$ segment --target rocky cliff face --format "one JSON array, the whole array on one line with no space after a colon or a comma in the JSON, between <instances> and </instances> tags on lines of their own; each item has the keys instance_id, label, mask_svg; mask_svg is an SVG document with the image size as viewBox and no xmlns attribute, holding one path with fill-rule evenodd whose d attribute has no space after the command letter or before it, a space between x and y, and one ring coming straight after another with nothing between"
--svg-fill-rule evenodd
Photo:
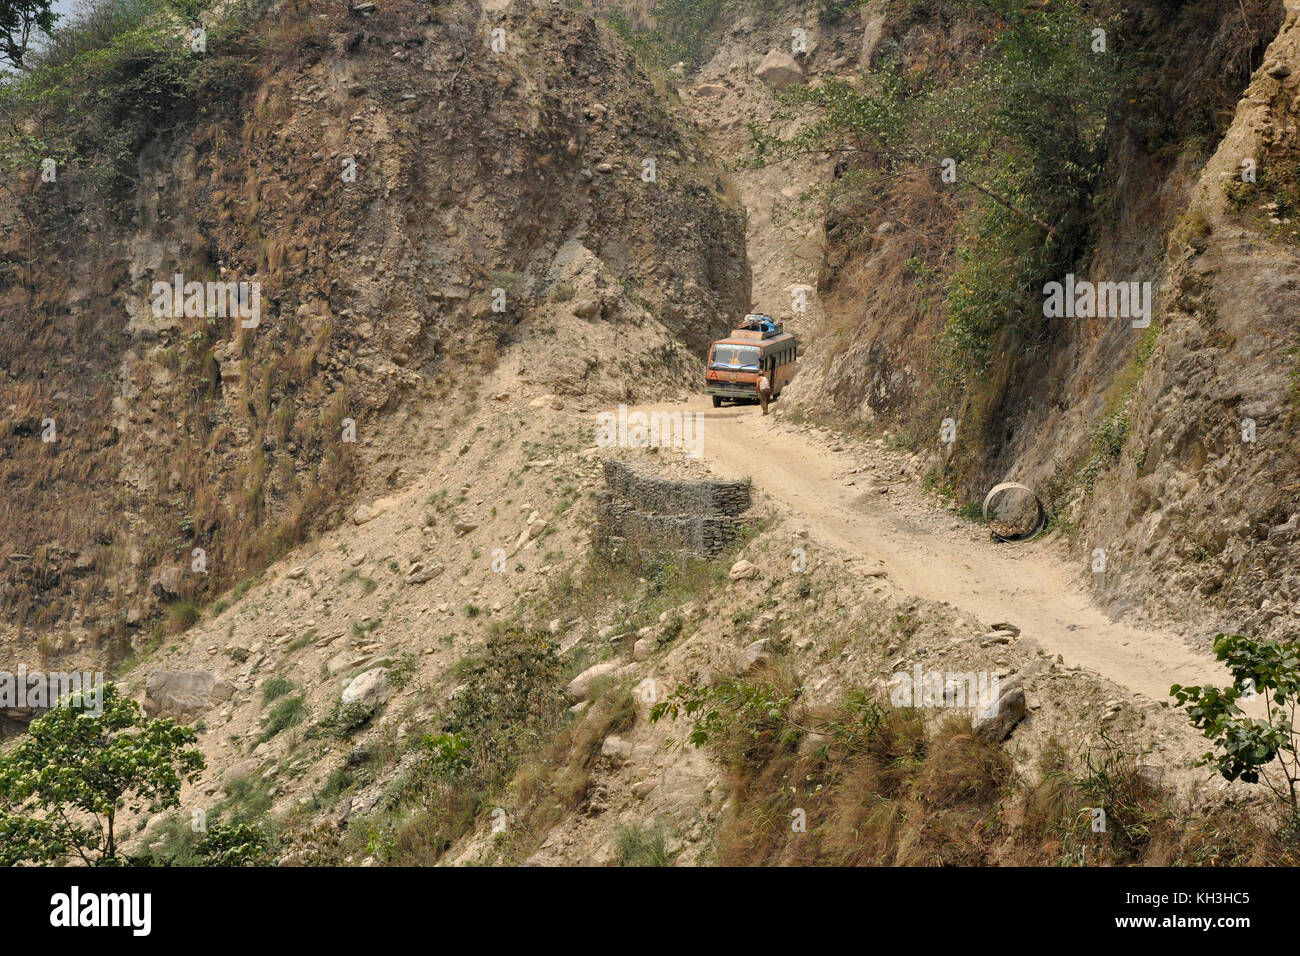
<instances>
[{"instance_id":1,"label":"rocky cliff face","mask_svg":"<svg viewBox=\"0 0 1300 956\"><path fill-rule=\"evenodd\" d=\"M1272 636L1293 636L1300 605L1300 579L1296 575L1300 488L1297 478L1297 334L1293 318L1300 303L1300 257L1293 209L1298 141L1294 70L1300 70L1295 7L1288 5L1285 21L1241 99L1232 123L1198 177L1181 225L1170 238L1164 264L1164 305L1158 314L1159 336L1130 403L1132 426L1121 458L1079 514L1088 539L1116 553L1121 574L1103 576L1099 589L1106 598L1124 601L1123 577L1144 581L1156 602L1176 612L1191 593L1220 607L1226 625Z\"/></svg>"},{"instance_id":2,"label":"rocky cliff face","mask_svg":"<svg viewBox=\"0 0 1300 956\"><path fill-rule=\"evenodd\" d=\"M1119 320L1062 322L1006 379L982 383L998 399L980 446L959 465L959 498L975 502L999 480L1024 481L1051 501L1076 552L1080 568L1111 607L1208 618L1207 624L1286 632L1297 623L1291 516L1300 510L1293 479L1298 459L1290 436L1297 342L1286 321L1296 275L1291 203L1294 138L1292 10L1272 4L1195 4L1171 14L1156 3L1128 11L1121 42L1145 50L1184 51L1143 64L1127 106L1110 119L1088 246L1074 268L1080 280L1150 281L1155 305L1150 329ZM827 319L790 399L805 412L901 434L919 454L917 467L951 475L950 452L939 443L939 419L955 412L939 378L934 356L947 316L927 293L945 273L964 204L926 174L892 183L884 204L842 207L831 216L820 290ZM937 32L944 15L892 14L885 21L883 50L899 50L904 67L945 74L960 68L973 34L958 21ZM1258 166L1257 183L1241 182L1246 158ZM1246 420L1254 422L1254 440L1242 438Z\"/></svg>"},{"instance_id":3,"label":"rocky cliff face","mask_svg":"<svg viewBox=\"0 0 1300 956\"><path fill-rule=\"evenodd\" d=\"M611 32L586 14L546 3L502 5L390 3L369 11L276 8L253 27L264 43L252 67L225 79L235 93L144 145L133 191L112 206L74 160L55 184L31 178L22 203L6 211L0 308L0 483L5 487L0 542L0 608L27 638L126 639L172 603L222 591L316 528L337 523L359 487L402 487L440 447L440 429L477 402L479 383L500 352L517 345L530 353L522 375L572 395L626 389L623 378L679 385L694 368L694 353L749 302L742 217L725 202L721 175ZM217 314L211 303L158 313L154 283L248 283L260 297L256 320ZM53 420L58 440L42 442L42 423ZM57 115L33 115L31 124L59 122Z\"/></svg>"}]
</instances>

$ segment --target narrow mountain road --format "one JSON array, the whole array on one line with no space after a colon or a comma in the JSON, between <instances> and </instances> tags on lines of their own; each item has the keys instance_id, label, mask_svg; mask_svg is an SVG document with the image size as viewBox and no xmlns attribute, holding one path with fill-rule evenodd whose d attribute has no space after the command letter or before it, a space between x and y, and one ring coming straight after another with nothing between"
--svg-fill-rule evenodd
<instances>
[{"instance_id":1,"label":"narrow mountain road","mask_svg":"<svg viewBox=\"0 0 1300 956\"><path fill-rule=\"evenodd\" d=\"M1050 542L998 544L981 528L964 522L927 501L911 481L895 481L887 494L867 487L882 482L849 473L870 465L866 449L834 451L810 432L760 414L756 406L713 408L703 396L684 405L644 406L641 411L693 411L701 414L702 458L718 476L727 479L752 478L756 489L770 497L783 513L805 524L812 539L882 564L893 585L914 597L951 604L987 624L1010 620L1045 650L1155 701L1168 699L1170 684L1225 684L1226 670L1209 656L1195 651L1181 637L1115 622L1095 605Z\"/></svg>"},{"instance_id":2,"label":"narrow mountain road","mask_svg":"<svg viewBox=\"0 0 1300 956\"><path fill-rule=\"evenodd\" d=\"M871 460L869 447L837 452L813 431L761 416L756 406L714 408L703 395L685 404L647 406L640 410L695 411L703 417L703 458L720 478L750 477L783 513L803 522L814 540L882 564L893 586L918 598L947 602L987 624L1010 620L1049 653L1095 672L1154 701L1167 700L1170 684L1226 683L1224 667L1174 634L1146 630L1113 621L1098 607L1052 543L1040 541L1013 545L996 544L985 531L936 507L913 484L893 474L888 494L864 491L885 481L850 472L885 465L884 456ZM808 207L792 217L776 214L781 205L831 175L830 167L812 161L737 171L735 181L749 218L748 252L754 279L753 310L789 318L789 328L807 338L819 326L819 305L807 315L790 315L790 290L798 286L814 287L820 266L820 222ZM718 156L728 163L747 154L747 123L772 116L772 94L742 66L748 48L728 41L694 80L705 87L683 90L683 101Z\"/></svg>"}]
</instances>

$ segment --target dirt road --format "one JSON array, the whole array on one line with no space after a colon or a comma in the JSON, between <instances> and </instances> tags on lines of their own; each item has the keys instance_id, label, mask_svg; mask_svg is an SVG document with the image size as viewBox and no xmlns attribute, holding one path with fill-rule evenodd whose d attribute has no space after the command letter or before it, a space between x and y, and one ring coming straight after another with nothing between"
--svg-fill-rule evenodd
<instances>
[{"instance_id":1,"label":"dirt road","mask_svg":"<svg viewBox=\"0 0 1300 956\"><path fill-rule=\"evenodd\" d=\"M1195 652L1181 637L1117 623L1094 605L1052 543L998 544L981 528L948 514L924 499L911 481L893 481L887 494L877 490L886 483L851 472L873 465L866 446L840 451L812 431L761 416L755 406L711 408L707 398L697 398L685 407L702 415L703 459L720 478L752 478L757 492L769 496L780 511L805 524L812 539L882 564L894 586L919 598L950 603L987 624L1010 620L1051 655L1061 654L1067 663L1084 667L1155 701L1167 699L1170 684L1225 684L1226 671L1209 656ZM682 411L679 404L641 409Z\"/></svg>"},{"instance_id":2,"label":"dirt road","mask_svg":"<svg viewBox=\"0 0 1300 956\"><path fill-rule=\"evenodd\" d=\"M886 482L853 471L886 465L883 460L871 460L865 447L839 452L817 433L760 416L756 406L713 408L702 395L686 407L703 415L703 458L721 478L752 477L759 492L768 495L781 511L805 523L812 539L883 564L893 585L915 597L946 602L986 623L1012 621L1049 653L1093 671L1154 701L1166 700L1170 684L1226 684L1224 668L1174 634L1146 630L1115 622L1096 606L1052 543L996 544L983 529L938 509L909 481L899 481L896 466L886 494L865 491ZM821 224L807 209L787 223L773 212L778 204L823 180L830 170L812 161L736 173L737 188L749 215L748 251L754 278L754 307L780 316L789 314L789 288L815 285L822 258L816 240ZM723 45L698 78L710 95L687 91L683 100L720 157L745 156L747 122L771 116L771 93L741 66L748 48ZM809 335L817 327L819 312L791 318L793 330ZM679 412L683 405L654 407Z\"/></svg>"}]
</instances>

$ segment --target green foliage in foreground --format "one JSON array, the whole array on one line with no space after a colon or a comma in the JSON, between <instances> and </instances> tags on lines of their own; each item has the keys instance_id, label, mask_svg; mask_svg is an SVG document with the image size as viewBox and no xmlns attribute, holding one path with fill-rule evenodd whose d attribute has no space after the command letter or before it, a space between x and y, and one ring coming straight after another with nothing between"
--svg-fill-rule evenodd
<instances>
[{"instance_id":1,"label":"green foliage in foreground","mask_svg":"<svg viewBox=\"0 0 1300 956\"><path fill-rule=\"evenodd\" d=\"M1185 707L1193 725L1211 741L1215 748L1201 759L1204 764L1214 767L1225 779L1256 783L1262 781L1289 806L1293 816L1299 811L1297 787L1300 782L1300 756L1297 752L1294 722L1300 699L1300 658L1290 645L1238 635L1219 634L1214 645L1215 657L1226 664L1234 682L1227 688L1172 685L1171 692L1179 707ZM1263 718L1248 716L1238 703L1258 700L1264 704Z\"/></svg>"},{"instance_id":2,"label":"green foliage in foreground","mask_svg":"<svg viewBox=\"0 0 1300 956\"><path fill-rule=\"evenodd\" d=\"M27 734L0 762L0 864L62 863L74 856L90 866L117 863L118 847L115 823L121 810L156 812L178 806L182 783L196 779L206 764L195 747L196 732L167 718L147 719L138 704L107 684L103 689L102 711L98 713L86 695L76 694L31 723Z\"/></svg>"}]
</instances>

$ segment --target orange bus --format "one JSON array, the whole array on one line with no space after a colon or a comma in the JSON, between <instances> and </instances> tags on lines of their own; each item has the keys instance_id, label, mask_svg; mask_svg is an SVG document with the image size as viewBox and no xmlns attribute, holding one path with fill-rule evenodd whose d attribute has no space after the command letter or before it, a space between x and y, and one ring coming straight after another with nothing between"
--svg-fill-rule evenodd
<instances>
[{"instance_id":1,"label":"orange bus","mask_svg":"<svg viewBox=\"0 0 1300 956\"><path fill-rule=\"evenodd\" d=\"M715 342L709 349L705 384L707 393L712 396L714 408L720 407L724 400L748 403L758 403L757 383L761 374L766 373L772 387L772 399L776 398L794 376L797 368L798 344L796 337L783 331L782 326L766 316L751 315L727 338Z\"/></svg>"}]
</instances>

